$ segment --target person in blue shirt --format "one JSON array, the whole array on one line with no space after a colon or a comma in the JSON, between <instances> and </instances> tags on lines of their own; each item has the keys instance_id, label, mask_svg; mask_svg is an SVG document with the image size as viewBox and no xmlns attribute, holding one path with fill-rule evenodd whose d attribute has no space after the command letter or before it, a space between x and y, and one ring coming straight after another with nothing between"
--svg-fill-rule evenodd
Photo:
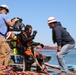
<instances>
[{"instance_id":1,"label":"person in blue shirt","mask_svg":"<svg viewBox=\"0 0 76 75\"><path fill-rule=\"evenodd\" d=\"M67 73L69 73L68 69L65 63L64 58L66 55L67 53L68 55L69 50L73 48L74 48L75 44L75 40L73 38L66 29L66 28L63 27L60 22L57 21L56 18L52 17L49 17L48 20L48 25L52 30L52 37L53 43L57 43L57 50L56 54L57 58L61 71L62 72L58 75L70 75Z\"/></svg>"},{"instance_id":2,"label":"person in blue shirt","mask_svg":"<svg viewBox=\"0 0 76 75\"><path fill-rule=\"evenodd\" d=\"M7 14L9 13L9 9L7 5L3 4L4 5L0 5L0 67L3 66L8 66L8 63L10 55L10 48L8 44L9 43L7 43L5 38L8 31L8 27L10 26L14 26L15 22L19 20L16 18L12 21L8 18Z\"/></svg>"}]
</instances>

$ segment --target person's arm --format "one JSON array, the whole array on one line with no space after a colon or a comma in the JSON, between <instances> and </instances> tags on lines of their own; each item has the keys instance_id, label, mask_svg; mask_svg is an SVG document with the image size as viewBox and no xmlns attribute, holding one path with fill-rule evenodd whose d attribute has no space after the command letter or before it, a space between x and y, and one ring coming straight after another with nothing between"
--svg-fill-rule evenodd
<instances>
[{"instance_id":1,"label":"person's arm","mask_svg":"<svg viewBox=\"0 0 76 75\"><path fill-rule=\"evenodd\" d=\"M6 20L6 24L10 26L14 26L15 22L19 20L20 19L16 18L12 21L10 20Z\"/></svg>"},{"instance_id":2,"label":"person's arm","mask_svg":"<svg viewBox=\"0 0 76 75\"><path fill-rule=\"evenodd\" d=\"M33 31L33 34L29 37L27 38L24 34L26 33L21 33L20 36L21 40L25 42L28 42L34 39L37 33L37 31Z\"/></svg>"},{"instance_id":3,"label":"person's arm","mask_svg":"<svg viewBox=\"0 0 76 75\"><path fill-rule=\"evenodd\" d=\"M60 52L61 48L61 44L60 46L57 46L57 52Z\"/></svg>"},{"instance_id":4,"label":"person's arm","mask_svg":"<svg viewBox=\"0 0 76 75\"><path fill-rule=\"evenodd\" d=\"M56 28L55 31L57 44L57 51L58 53L61 49L61 40L62 42L61 35L61 31L60 30Z\"/></svg>"},{"instance_id":5,"label":"person's arm","mask_svg":"<svg viewBox=\"0 0 76 75\"><path fill-rule=\"evenodd\" d=\"M22 41L27 42L28 42L34 39L34 36L32 36L28 38L24 36L24 34L19 35L21 36Z\"/></svg>"}]
</instances>

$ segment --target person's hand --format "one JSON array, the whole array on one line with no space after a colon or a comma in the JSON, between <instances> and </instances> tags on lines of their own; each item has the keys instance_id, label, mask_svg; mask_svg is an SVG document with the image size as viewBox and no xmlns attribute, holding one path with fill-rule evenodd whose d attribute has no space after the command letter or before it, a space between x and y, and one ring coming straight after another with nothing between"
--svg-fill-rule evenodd
<instances>
[{"instance_id":1,"label":"person's hand","mask_svg":"<svg viewBox=\"0 0 76 75\"><path fill-rule=\"evenodd\" d=\"M56 52L56 56L58 56L60 52Z\"/></svg>"},{"instance_id":2,"label":"person's hand","mask_svg":"<svg viewBox=\"0 0 76 75\"><path fill-rule=\"evenodd\" d=\"M14 18L13 22L14 20L16 23L19 19L18 18Z\"/></svg>"},{"instance_id":3,"label":"person's hand","mask_svg":"<svg viewBox=\"0 0 76 75\"><path fill-rule=\"evenodd\" d=\"M44 45L42 44L40 44L43 49Z\"/></svg>"},{"instance_id":4,"label":"person's hand","mask_svg":"<svg viewBox=\"0 0 76 75\"><path fill-rule=\"evenodd\" d=\"M10 20L13 22L16 22L20 19L16 17Z\"/></svg>"},{"instance_id":5,"label":"person's hand","mask_svg":"<svg viewBox=\"0 0 76 75\"><path fill-rule=\"evenodd\" d=\"M33 32L34 37L37 33L37 31L33 31Z\"/></svg>"}]
</instances>

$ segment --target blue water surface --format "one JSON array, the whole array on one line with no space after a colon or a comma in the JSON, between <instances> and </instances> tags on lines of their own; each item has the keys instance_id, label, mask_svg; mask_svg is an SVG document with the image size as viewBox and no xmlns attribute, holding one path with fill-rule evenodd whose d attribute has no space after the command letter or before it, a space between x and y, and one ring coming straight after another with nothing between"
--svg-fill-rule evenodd
<instances>
[{"instance_id":1,"label":"blue water surface","mask_svg":"<svg viewBox=\"0 0 76 75\"><path fill-rule=\"evenodd\" d=\"M70 52L66 55L64 59L67 65L68 64L76 65L76 50L70 50ZM49 64L58 65L58 62L56 56L56 50L42 50L42 54L45 54L53 56L52 57L50 61L48 62ZM39 51L39 50L38 49L38 51ZM41 52L41 51L40 50L40 52Z\"/></svg>"}]
</instances>

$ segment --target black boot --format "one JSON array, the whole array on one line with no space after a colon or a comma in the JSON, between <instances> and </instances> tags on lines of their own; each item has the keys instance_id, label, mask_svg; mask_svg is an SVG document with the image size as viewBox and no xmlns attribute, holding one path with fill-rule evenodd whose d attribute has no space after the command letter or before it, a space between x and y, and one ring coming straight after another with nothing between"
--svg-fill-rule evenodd
<instances>
[{"instance_id":1,"label":"black boot","mask_svg":"<svg viewBox=\"0 0 76 75\"><path fill-rule=\"evenodd\" d=\"M25 71L31 71L31 65L29 63L27 66L26 64Z\"/></svg>"}]
</instances>

